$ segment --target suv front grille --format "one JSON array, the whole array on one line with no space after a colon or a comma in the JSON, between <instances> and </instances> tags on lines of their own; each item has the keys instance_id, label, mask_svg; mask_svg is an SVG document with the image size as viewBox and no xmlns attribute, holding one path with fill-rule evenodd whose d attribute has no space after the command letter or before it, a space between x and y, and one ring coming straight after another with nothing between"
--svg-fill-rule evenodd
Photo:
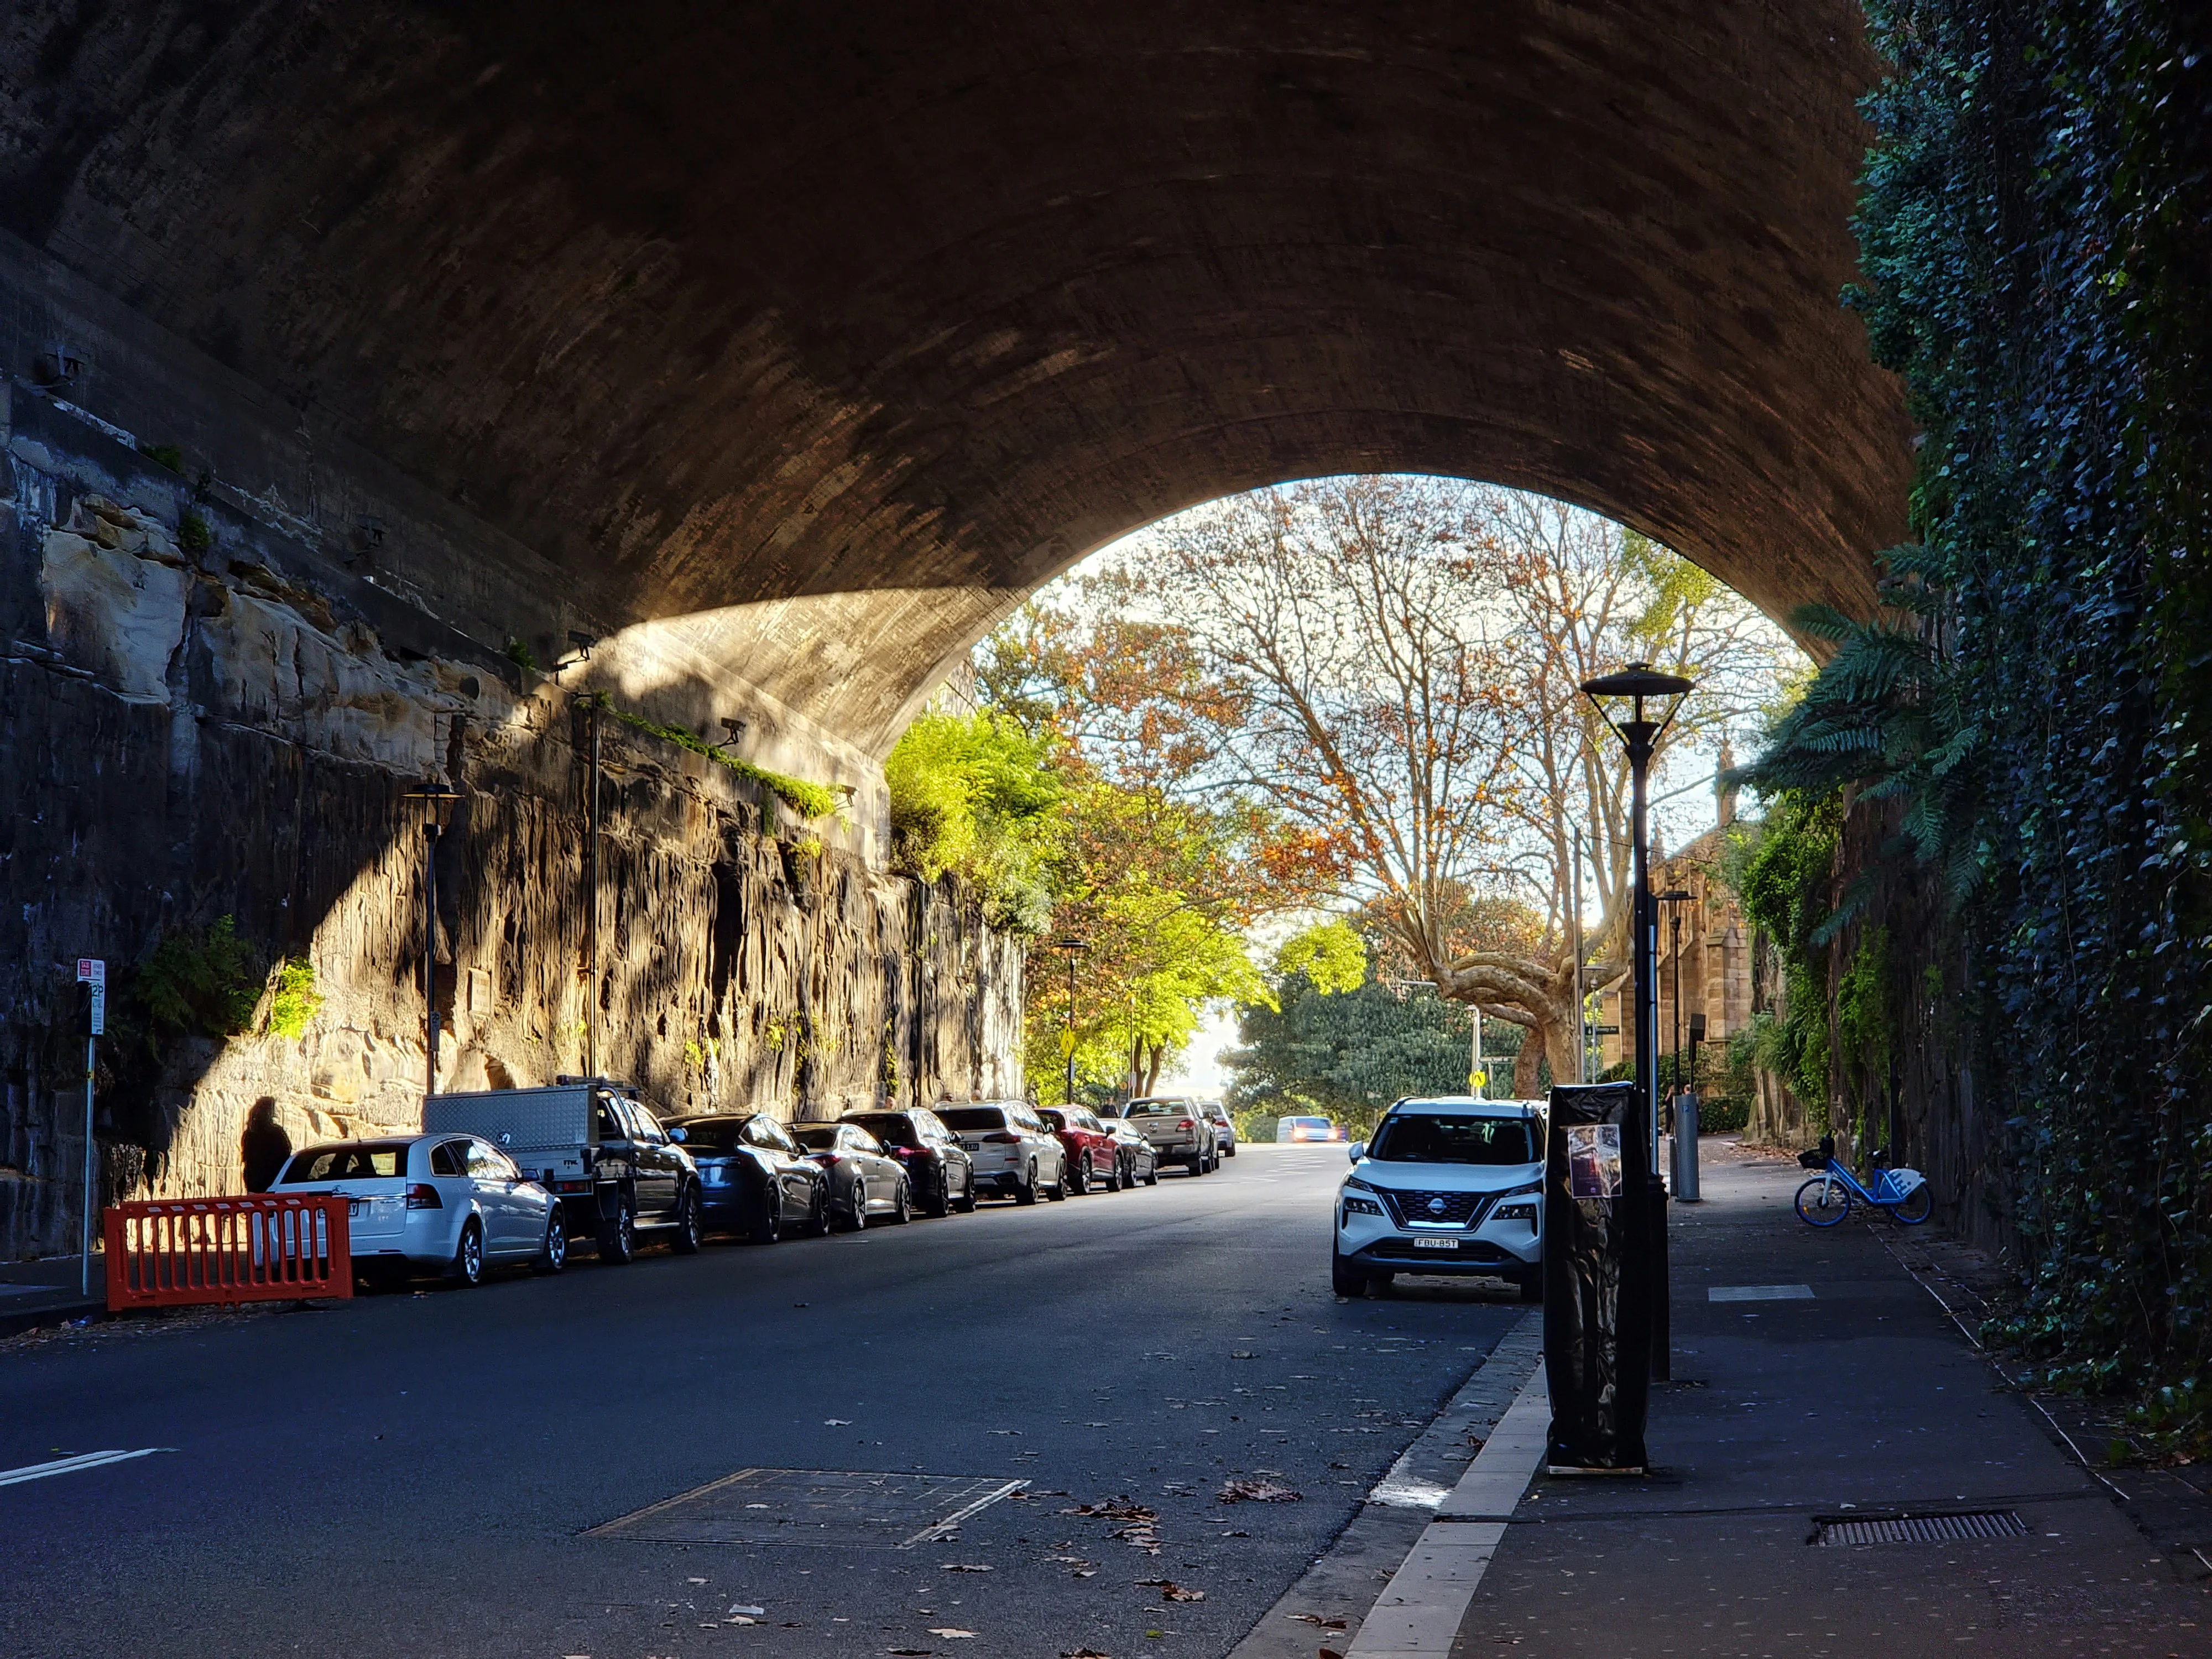
<instances>
[{"instance_id":1,"label":"suv front grille","mask_svg":"<svg viewBox=\"0 0 2212 1659\"><path fill-rule=\"evenodd\" d=\"M1495 1194L1480 1193L1408 1189L1384 1189L1382 1194L1393 1211L1394 1218L1401 1227L1415 1224L1463 1226L1474 1224Z\"/></svg>"}]
</instances>

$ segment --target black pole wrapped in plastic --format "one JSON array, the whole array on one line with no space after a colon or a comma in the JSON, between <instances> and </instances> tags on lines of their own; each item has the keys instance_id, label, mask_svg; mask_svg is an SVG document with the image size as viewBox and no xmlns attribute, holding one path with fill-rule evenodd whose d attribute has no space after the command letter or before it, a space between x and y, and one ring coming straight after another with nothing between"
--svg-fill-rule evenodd
<instances>
[{"instance_id":1,"label":"black pole wrapped in plastic","mask_svg":"<svg viewBox=\"0 0 2212 1659\"><path fill-rule=\"evenodd\" d=\"M1644 1095L1636 1084L1554 1086L1551 1093L1544 1216L1545 1353L1553 1414L1547 1462L1553 1473L1642 1473L1646 1467L1645 1433L1652 1320L1650 1157Z\"/></svg>"}]
</instances>

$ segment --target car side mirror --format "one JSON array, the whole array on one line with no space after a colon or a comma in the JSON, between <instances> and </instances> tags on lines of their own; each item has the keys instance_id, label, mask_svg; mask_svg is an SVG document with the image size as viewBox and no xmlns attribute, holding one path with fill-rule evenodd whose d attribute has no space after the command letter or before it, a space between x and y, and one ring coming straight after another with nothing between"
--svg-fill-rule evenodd
<instances>
[{"instance_id":1,"label":"car side mirror","mask_svg":"<svg viewBox=\"0 0 2212 1659\"><path fill-rule=\"evenodd\" d=\"M1366 1149L1366 1143L1363 1141L1352 1142L1347 1150L1349 1162L1356 1165L1362 1159Z\"/></svg>"}]
</instances>

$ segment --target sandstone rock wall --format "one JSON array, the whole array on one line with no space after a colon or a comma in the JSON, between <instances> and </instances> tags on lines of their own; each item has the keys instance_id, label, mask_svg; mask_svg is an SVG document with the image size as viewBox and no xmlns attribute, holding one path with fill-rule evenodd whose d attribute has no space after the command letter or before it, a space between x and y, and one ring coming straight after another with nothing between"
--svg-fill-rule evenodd
<instances>
[{"instance_id":1,"label":"sandstone rock wall","mask_svg":"<svg viewBox=\"0 0 2212 1659\"><path fill-rule=\"evenodd\" d=\"M637 1082L666 1111L758 1109L824 1116L885 1094L907 1100L1018 1092L1023 948L988 930L963 896L870 869L845 828L763 807L763 788L706 758L597 713L574 689L516 666L264 526L196 497L189 483L17 390L9 403L8 504L0 509L0 782L12 804L0 840L0 1257L70 1249L82 1159L82 1024L71 968L80 955L109 960L112 1032L100 1050L96 1132L105 1198L239 1190L246 1148L416 1124L427 1061L422 978L426 837L411 789L438 775L461 793L437 849L441 1089L526 1085L584 1070L589 1031L604 1072ZM249 946L259 1002L240 1031L217 1036L160 1019L151 954L165 938L191 947L224 915ZM277 968L287 959L311 964L319 1003L297 1038L270 1030ZM600 750L597 880L586 883L586 799L594 721Z\"/></svg>"}]
</instances>

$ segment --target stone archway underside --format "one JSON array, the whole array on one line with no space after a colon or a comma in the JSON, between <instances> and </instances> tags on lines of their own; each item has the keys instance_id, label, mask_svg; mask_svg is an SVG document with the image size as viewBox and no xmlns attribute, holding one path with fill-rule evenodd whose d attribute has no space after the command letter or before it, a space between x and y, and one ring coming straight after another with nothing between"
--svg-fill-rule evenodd
<instances>
[{"instance_id":1,"label":"stone archway underside","mask_svg":"<svg viewBox=\"0 0 2212 1659\"><path fill-rule=\"evenodd\" d=\"M410 579L489 629L503 548L528 552L501 605L602 627L704 611L746 678L833 732L878 753L944 663L1027 589L1119 533L1214 495L1295 476L1403 468L1477 476L1575 499L1668 540L1777 613L1813 598L1863 609L1872 595L1865 554L1899 536L1910 448L1899 396L1837 299L1854 265L1847 222L1864 137L1852 102L1875 73L1852 0L1172 4L1145 0L758 8L639 0L628 3L141 4L103 19L79 0L24 0L0 37L0 227L264 394L287 421L369 457L489 532L465 579L419 553ZM221 453L223 476L252 480L266 458Z\"/></svg>"}]
</instances>

